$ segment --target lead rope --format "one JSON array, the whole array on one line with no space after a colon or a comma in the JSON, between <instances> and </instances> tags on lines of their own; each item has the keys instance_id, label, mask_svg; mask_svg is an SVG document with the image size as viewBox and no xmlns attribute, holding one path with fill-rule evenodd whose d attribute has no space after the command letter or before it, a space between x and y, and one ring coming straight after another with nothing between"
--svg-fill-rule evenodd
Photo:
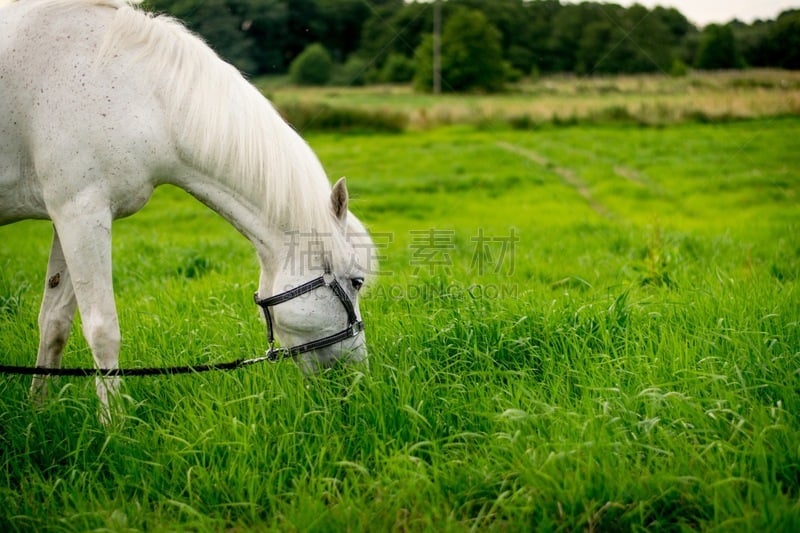
<instances>
[{"instance_id":1,"label":"lead rope","mask_svg":"<svg viewBox=\"0 0 800 533\"><path fill-rule=\"evenodd\" d=\"M82 368L57 368L31 367L11 365L0 365L0 374L17 375L58 376L71 376L86 377L90 376L109 377L120 377L166 375L171 375L201 373L213 371L228 371L256 364L265 361L276 362L281 358L275 358L271 349L266 355L249 359L239 359L231 362L167 367L149 367L125 369L120 368L112 369Z\"/></svg>"},{"instance_id":2,"label":"lead rope","mask_svg":"<svg viewBox=\"0 0 800 533\"><path fill-rule=\"evenodd\" d=\"M117 377L191 374L215 371L226 371L233 370L267 361L275 363L288 358L293 358L303 353L332 345L356 336L364 329L363 322L358 320L352 303L333 275L327 272L326 274L288 291L262 300L255 293L254 300L263 310L267 324L269 348L265 355L248 359L239 359L230 362L166 367L148 367L127 369L67 368L52 368L9 365L0 365L0 374L14 375L59 376L84 376ZM338 333L300 345L288 348L276 348L271 316L268 307L293 299L323 286L328 286L340 300L348 316L348 327Z\"/></svg>"}]
</instances>

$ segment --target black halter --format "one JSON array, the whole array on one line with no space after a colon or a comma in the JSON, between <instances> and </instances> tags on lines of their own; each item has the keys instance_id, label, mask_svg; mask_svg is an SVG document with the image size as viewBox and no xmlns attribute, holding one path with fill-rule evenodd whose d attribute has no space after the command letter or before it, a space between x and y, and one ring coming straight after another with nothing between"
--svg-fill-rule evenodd
<instances>
[{"instance_id":1,"label":"black halter","mask_svg":"<svg viewBox=\"0 0 800 533\"><path fill-rule=\"evenodd\" d=\"M300 354L333 345L356 336L363 331L364 327L363 323L356 315L354 306L347 294L338 282L334 274L327 272L317 278L282 293L263 299L259 299L258 294L254 294L255 303L262 308L267 326L269 346L266 356L269 361L276 362L284 358L294 357ZM345 329L337 333L303 344L287 348L276 348L271 314L269 308L291 300L322 287L329 287L341 302L348 316L348 323Z\"/></svg>"}]
</instances>

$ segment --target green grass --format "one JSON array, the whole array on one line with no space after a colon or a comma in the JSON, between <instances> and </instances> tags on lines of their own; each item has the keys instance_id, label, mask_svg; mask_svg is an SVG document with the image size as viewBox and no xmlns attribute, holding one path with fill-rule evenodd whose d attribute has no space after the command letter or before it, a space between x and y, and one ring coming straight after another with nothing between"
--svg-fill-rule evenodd
<instances>
[{"instance_id":1,"label":"green grass","mask_svg":"<svg viewBox=\"0 0 800 533\"><path fill-rule=\"evenodd\" d=\"M371 355L371 370L341 368L307 380L292 364L266 365L220 374L126 380L127 416L121 427L104 428L98 423L92 382L78 378L55 381L52 400L38 411L29 405L26 378L0 377L0 530L486 530L722 530L795 531L800 527L800 293L799 119L793 118L723 124L684 124L661 129L629 127L547 127L533 131L456 127L398 135L312 135L309 140L333 178L347 174L353 209L375 232L384 260L362 303ZM257 262L247 242L218 217L178 190L165 188L137 216L117 222L114 229L115 282L123 332L123 366L223 361L264 351L266 338L251 298L257 279ZM48 223L28 222L0 228L0 352L3 363L32 364L37 346L36 318L50 235ZM92 361L84 342L74 334L65 359L66 366L83 366Z\"/></svg>"}]
</instances>

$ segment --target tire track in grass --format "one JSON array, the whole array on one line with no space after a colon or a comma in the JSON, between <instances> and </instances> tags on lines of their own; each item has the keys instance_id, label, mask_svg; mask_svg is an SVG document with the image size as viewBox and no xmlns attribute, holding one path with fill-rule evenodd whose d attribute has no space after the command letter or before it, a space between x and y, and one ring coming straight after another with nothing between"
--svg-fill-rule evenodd
<instances>
[{"instance_id":1,"label":"tire track in grass","mask_svg":"<svg viewBox=\"0 0 800 533\"><path fill-rule=\"evenodd\" d=\"M651 181L639 172L631 168L621 165L615 165L613 168L613 172L618 176L636 185L644 187L651 191L654 191L655 187Z\"/></svg>"},{"instance_id":2,"label":"tire track in grass","mask_svg":"<svg viewBox=\"0 0 800 533\"><path fill-rule=\"evenodd\" d=\"M565 143L549 140L548 145L555 146L560 150L565 150L578 155L609 166L613 167L613 173L617 176L636 186L646 189L654 198L663 198L671 202L675 201L663 187L654 181L644 173L620 163L616 158L612 158L602 155L595 151L581 149Z\"/></svg>"},{"instance_id":3,"label":"tire track in grass","mask_svg":"<svg viewBox=\"0 0 800 533\"><path fill-rule=\"evenodd\" d=\"M601 216L607 219L611 219L615 218L614 214L603 204L593 196L587 183L581 179L571 168L558 166L548 159L540 154L534 151L515 144L504 141L497 141L496 144L499 148L519 155L553 172L560 177L563 183L575 190L587 203L591 209Z\"/></svg>"}]
</instances>

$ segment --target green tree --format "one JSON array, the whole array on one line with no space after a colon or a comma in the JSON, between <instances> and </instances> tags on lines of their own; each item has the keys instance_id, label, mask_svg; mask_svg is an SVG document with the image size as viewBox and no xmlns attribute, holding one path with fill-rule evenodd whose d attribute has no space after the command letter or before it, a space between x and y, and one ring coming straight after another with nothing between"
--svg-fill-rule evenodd
<instances>
[{"instance_id":1,"label":"green tree","mask_svg":"<svg viewBox=\"0 0 800 533\"><path fill-rule=\"evenodd\" d=\"M252 74L259 74L285 72L288 65L284 51L288 30L287 26L288 10L286 3L281 0L250 0L249 6L242 19L240 27L249 38L251 43L250 54L255 66Z\"/></svg>"},{"instance_id":2,"label":"green tree","mask_svg":"<svg viewBox=\"0 0 800 533\"><path fill-rule=\"evenodd\" d=\"M431 31L432 9L429 3L415 3L405 4L400 0L377 7L362 29L361 40L358 54L373 65L374 72L372 78L381 81L381 72L389 57L396 55L411 59L415 51L421 43L425 33Z\"/></svg>"},{"instance_id":3,"label":"green tree","mask_svg":"<svg viewBox=\"0 0 800 533\"><path fill-rule=\"evenodd\" d=\"M445 90L464 90L463 85L478 90L495 90L511 72L573 72L581 74L659 71L668 72L681 63L707 69L738 68L745 65L800 68L800 10L785 11L776 20L708 26L701 33L677 9L657 7L650 10L638 4L627 8L612 3L593 1L570 3L555 0L441 0L445 30L452 20L464 19L464 13L482 13L481 30L493 35L473 37L476 28L466 24L464 36L449 36L456 44L444 43ZM430 42L425 41L426 51L421 51L424 36L431 32L433 3L419 0L161 0L143 0L148 9L173 15L204 38L219 55L250 75L286 72L293 61L312 43L321 43L335 62L340 83L351 78L355 81L407 80L416 51L417 83L424 86L432 75ZM474 81L494 72L495 82L487 83ZM490 63L482 62L485 54L493 57ZM471 48L468 40L482 43ZM499 57L494 47L499 42Z\"/></svg>"},{"instance_id":4,"label":"green tree","mask_svg":"<svg viewBox=\"0 0 800 533\"><path fill-rule=\"evenodd\" d=\"M581 4L565 4L559 8L552 19L548 39L548 46L550 70L560 72L576 72L583 73L588 66L584 58L578 58L585 29L591 25L606 18L601 5L592 2ZM595 31L600 32L599 25Z\"/></svg>"},{"instance_id":5,"label":"green tree","mask_svg":"<svg viewBox=\"0 0 800 533\"><path fill-rule=\"evenodd\" d=\"M503 59L500 32L489 23L485 15L478 11L467 9L459 9L447 18L444 24L441 43L442 90L454 92L477 90L490 92L502 89L505 81L507 69ZM416 88L426 91L431 90L433 77L433 38L428 34L416 51L417 69L414 80Z\"/></svg>"},{"instance_id":6,"label":"green tree","mask_svg":"<svg viewBox=\"0 0 800 533\"><path fill-rule=\"evenodd\" d=\"M698 37L698 30L684 15L674 8L655 7L652 11L651 17L659 21L668 33L668 47L670 74L674 75L693 62L696 52Z\"/></svg>"},{"instance_id":7,"label":"green tree","mask_svg":"<svg viewBox=\"0 0 800 533\"><path fill-rule=\"evenodd\" d=\"M149 0L145 4L148 9L158 12L166 12L184 22L189 29L202 36L207 43L223 58L245 72L252 73L259 69L253 57L254 40L243 28L245 19L247 19L247 4L234 0Z\"/></svg>"},{"instance_id":8,"label":"green tree","mask_svg":"<svg viewBox=\"0 0 800 533\"><path fill-rule=\"evenodd\" d=\"M661 8L651 11L641 5L635 4L621 14L626 33L623 47L631 51L630 60L626 62L620 58L621 68L616 72L658 72L667 73L671 67L679 39L675 34L687 31L686 27L681 25L680 19L670 20L672 13L666 11Z\"/></svg>"},{"instance_id":9,"label":"green tree","mask_svg":"<svg viewBox=\"0 0 800 533\"><path fill-rule=\"evenodd\" d=\"M309 45L320 41L319 17L316 2L312 0L283 0L287 8L286 23L286 39L283 45L283 52L288 64L292 63Z\"/></svg>"},{"instance_id":10,"label":"green tree","mask_svg":"<svg viewBox=\"0 0 800 533\"><path fill-rule=\"evenodd\" d=\"M800 69L800 10L793 10L781 13L769 34L770 43L770 47L772 51L772 65L788 69Z\"/></svg>"},{"instance_id":11,"label":"green tree","mask_svg":"<svg viewBox=\"0 0 800 533\"><path fill-rule=\"evenodd\" d=\"M290 77L293 82L299 85L325 85L330 81L333 68L333 61L328 51L319 43L315 43L308 46L292 63L290 67Z\"/></svg>"},{"instance_id":12,"label":"green tree","mask_svg":"<svg viewBox=\"0 0 800 533\"><path fill-rule=\"evenodd\" d=\"M711 24L704 29L702 35L695 63L696 68L709 70L739 68L743 68L743 60L738 51L734 34L730 25L723 25Z\"/></svg>"},{"instance_id":13,"label":"green tree","mask_svg":"<svg viewBox=\"0 0 800 533\"><path fill-rule=\"evenodd\" d=\"M325 24L320 24L320 41L331 53L335 61L341 63L345 61L351 54L357 50L360 42L362 27L371 14L370 5L362 0L316 0L319 18Z\"/></svg>"},{"instance_id":14,"label":"green tree","mask_svg":"<svg viewBox=\"0 0 800 533\"><path fill-rule=\"evenodd\" d=\"M525 6L528 13L527 19L526 38L525 47L531 51L531 65L526 69L520 64L515 63L515 67L528 71L545 72L552 72L556 70L554 55L551 48L551 41L550 37L553 26L553 20L562 8L558 0L539 0L535 2L527 2ZM513 57L509 60L514 61Z\"/></svg>"},{"instance_id":15,"label":"green tree","mask_svg":"<svg viewBox=\"0 0 800 533\"><path fill-rule=\"evenodd\" d=\"M413 80L415 73L415 68L413 60L403 55L397 53L389 55L380 72L379 81L387 83L404 83Z\"/></svg>"},{"instance_id":16,"label":"green tree","mask_svg":"<svg viewBox=\"0 0 800 533\"><path fill-rule=\"evenodd\" d=\"M619 6L609 4L590 8L602 10L603 16L596 19L580 28L580 37L575 59L575 68L577 72L590 74L597 73L635 73L642 72L669 71L679 39L675 37L669 23L662 16L666 11L652 12L639 4L626 9Z\"/></svg>"},{"instance_id":17,"label":"green tree","mask_svg":"<svg viewBox=\"0 0 800 533\"><path fill-rule=\"evenodd\" d=\"M747 65L753 67L763 67L771 65L774 58L771 44L772 42L770 34L775 24L771 21L769 22L758 20L750 25L735 21L731 24L739 49L744 60Z\"/></svg>"},{"instance_id":18,"label":"green tree","mask_svg":"<svg viewBox=\"0 0 800 533\"><path fill-rule=\"evenodd\" d=\"M344 64L334 64L331 77L329 81L331 85L346 87L355 86L362 86L366 84L366 74L368 70L366 62L356 55L351 55Z\"/></svg>"},{"instance_id":19,"label":"green tree","mask_svg":"<svg viewBox=\"0 0 800 533\"><path fill-rule=\"evenodd\" d=\"M530 33L532 20L523 0L493 0L489 2L482 0L448 0L444 6L453 8L444 10L444 17L448 16L454 11L464 7L482 12L491 24L500 31L503 55L514 67L526 72L530 71L533 64L533 59L528 47L532 37Z\"/></svg>"}]
</instances>

